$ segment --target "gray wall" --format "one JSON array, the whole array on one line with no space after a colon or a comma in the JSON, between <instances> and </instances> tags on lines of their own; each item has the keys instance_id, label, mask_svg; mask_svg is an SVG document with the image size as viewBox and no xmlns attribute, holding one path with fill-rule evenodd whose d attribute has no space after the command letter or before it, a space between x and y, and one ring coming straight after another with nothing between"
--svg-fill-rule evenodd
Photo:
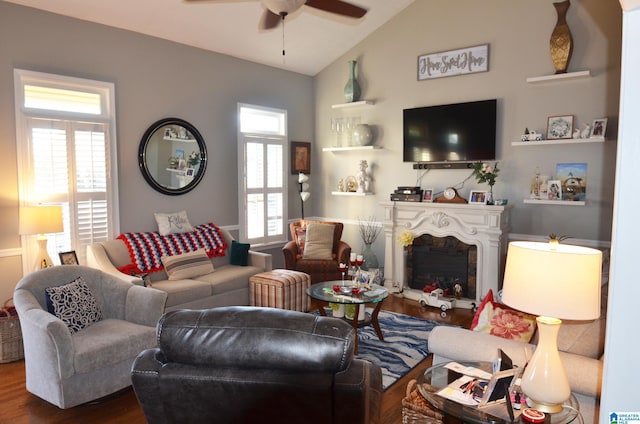
<instances>
[{"instance_id":1,"label":"gray wall","mask_svg":"<svg viewBox=\"0 0 640 424\"><path fill-rule=\"evenodd\" d=\"M453 2L433 1L417 1L318 75L315 80L316 111L315 174L314 211L319 216L347 218L357 225L357 218L376 214L381 221L383 212L378 202L388 200L393 189L400 185L418 185L438 191L461 182L471 173L465 170L433 170L423 175L402 161L402 112L403 108L498 98L498 137L497 156L501 173L494 188L495 197L507 198L514 207L511 214L513 233L543 237L553 232L572 236L576 239L608 242L611 236L612 210L620 72L621 28L621 10L617 0L584 0L572 3L568 13L568 23L573 34L574 48L569 71L591 70L589 79L528 84L525 78L555 73L549 53L549 38L556 21L556 13L551 1L457 0ZM523 204L537 165L545 175L553 175L557 162L586 162L588 166L587 205L583 207L547 206ZM605 144L531 147L513 147L510 142L518 141L525 127L546 132L547 116L573 114L577 125L590 124L594 118L609 117L607 135L609 139ZM419 55L477 45L490 43L489 72L423 81L416 81L416 63ZM330 127L331 117L361 116L362 120L376 126L378 134L376 142L384 148L373 152L326 153L320 150L336 143ZM375 197L337 197L330 194L340 178L357 173L359 159L367 159L373 176ZM358 60L358 79L362 87L362 98L375 101L374 107L346 111L332 109L330 105L344 102L342 91L347 79L347 60ZM466 198L470 189L488 189L471 178L460 192ZM351 244L359 245L357 226L348 230ZM377 254L383 255L383 246L378 239Z\"/></svg>"},{"instance_id":2,"label":"gray wall","mask_svg":"<svg viewBox=\"0 0 640 424\"><path fill-rule=\"evenodd\" d=\"M290 140L311 141L314 129L313 81L311 77L276 69L130 32L68 18L0 1L0 144L2 152L0 156L0 223L0 273L7 279L0 281L0 301L9 297L21 273L19 255L20 239L17 233L18 215L18 196L13 85L13 68L20 68L113 82L116 88L116 100L120 215L121 231L149 231L155 228L153 212L186 209L193 224L212 221L221 226L238 226L238 216L236 107L239 102L286 109L288 113ZM180 117L192 123L202 134L208 147L209 163L203 180L195 190L182 196L167 196L150 189L138 169L137 153L140 140L147 127L157 120L165 117ZM299 205L293 204L293 211L299 211ZM295 188L292 175L290 185Z\"/></svg>"}]
</instances>

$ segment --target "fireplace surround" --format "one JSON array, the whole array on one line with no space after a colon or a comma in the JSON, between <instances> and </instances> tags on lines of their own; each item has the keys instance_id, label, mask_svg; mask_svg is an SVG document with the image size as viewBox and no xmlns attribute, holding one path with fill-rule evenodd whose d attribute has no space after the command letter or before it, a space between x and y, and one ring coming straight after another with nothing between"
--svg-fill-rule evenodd
<instances>
[{"instance_id":1,"label":"fireplace surround","mask_svg":"<svg viewBox=\"0 0 640 424\"><path fill-rule=\"evenodd\" d=\"M440 237L452 236L464 243L477 247L477 266L476 271L475 302L480 301L491 288L496 293L501 286L503 266L508 241L510 205L500 206L415 202L382 202L381 205L384 209L385 263L385 285L394 292L402 289L407 297L416 298L420 291L408 287L406 275L406 255L405 248L397 242L398 235L408 230L416 238L424 234Z\"/></svg>"}]
</instances>

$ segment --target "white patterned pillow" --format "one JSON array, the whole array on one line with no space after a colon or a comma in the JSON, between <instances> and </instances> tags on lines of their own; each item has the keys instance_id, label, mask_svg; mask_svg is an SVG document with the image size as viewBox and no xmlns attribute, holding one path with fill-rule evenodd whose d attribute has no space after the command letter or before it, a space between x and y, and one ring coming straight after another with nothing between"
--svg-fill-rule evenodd
<instances>
[{"instance_id":1,"label":"white patterned pillow","mask_svg":"<svg viewBox=\"0 0 640 424\"><path fill-rule=\"evenodd\" d=\"M198 249L198 250L177 255L167 256L163 256L161 259L169 280L175 280L186 279L200 276L214 272L214 267L211 261L207 255L205 249Z\"/></svg>"},{"instance_id":2,"label":"white patterned pillow","mask_svg":"<svg viewBox=\"0 0 640 424\"><path fill-rule=\"evenodd\" d=\"M99 307L95 298L86 283L80 277L75 280L65 285L54 287L45 288L45 294L48 311L64 322L72 333L79 331L102 319L102 312Z\"/></svg>"},{"instance_id":3,"label":"white patterned pillow","mask_svg":"<svg viewBox=\"0 0 640 424\"><path fill-rule=\"evenodd\" d=\"M189 232L193 231L193 228L188 219L187 212L183 210L175 213L153 213L158 226L158 232L163 236L173 234Z\"/></svg>"}]
</instances>

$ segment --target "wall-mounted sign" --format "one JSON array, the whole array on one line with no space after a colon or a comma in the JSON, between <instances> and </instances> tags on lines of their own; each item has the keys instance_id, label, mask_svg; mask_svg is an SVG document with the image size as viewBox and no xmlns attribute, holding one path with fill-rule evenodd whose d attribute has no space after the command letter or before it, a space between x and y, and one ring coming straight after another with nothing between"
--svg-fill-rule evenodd
<instances>
[{"instance_id":1,"label":"wall-mounted sign","mask_svg":"<svg viewBox=\"0 0 640 424\"><path fill-rule=\"evenodd\" d=\"M422 80L488 71L489 53L489 44L482 45L423 55L418 57L418 80Z\"/></svg>"}]
</instances>

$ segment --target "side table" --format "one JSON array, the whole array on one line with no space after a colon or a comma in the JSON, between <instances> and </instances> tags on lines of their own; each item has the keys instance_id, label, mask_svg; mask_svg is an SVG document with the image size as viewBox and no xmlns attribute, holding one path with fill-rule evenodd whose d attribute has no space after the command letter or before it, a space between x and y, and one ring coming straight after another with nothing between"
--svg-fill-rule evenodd
<instances>
[{"instance_id":1,"label":"side table","mask_svg":"<svg viewBox=\"0 0 640 424\"><path fill-rule=\"evenodd\" d=\"M447 363L441 363L428 368L418 379L418 390L431 405L445 414L461 420L466 423L489 424L495 424L510 423L510 420L499 417L507 415L506 402L484 408L479 408L475 406L464 405L443 397L437 394L440 390L459 378L461 374L446 368ZM579 405L577 400L573 394L565 403L563 411L553 414L546 414L545 423L556 424L572 423L578 417ZM464 366L478 368L491 373L491 362L460 362ZM515 422L525 422L517 418Z\"/></svg>"},{"instance_id":2,"label":"side table","mask_svg":"<svg viewBox=\"0 0 640 424\"><path fill-rule=\"evenodd\" d=\"M368 292L361 293L356 295L352 294L348 295L334 293L332 289L334 285L350 287L355 287L351 281L336 280L312 284L306 291L311 298L329 303L352 304L355 306L355 313L352 322L355 332L354 353L358 354L358 337L357 330L359 326L369 325L373 326L379 339L384 340L378 320L378 315L383 301L388 295L388 291L383 287L375 285L371 285ZM370 317L365 317L365 321L358 321L359 309L368 303L376 305ZM320 314L325 315L324 309L320 307Z\"/></svg>"}]
</instances>

